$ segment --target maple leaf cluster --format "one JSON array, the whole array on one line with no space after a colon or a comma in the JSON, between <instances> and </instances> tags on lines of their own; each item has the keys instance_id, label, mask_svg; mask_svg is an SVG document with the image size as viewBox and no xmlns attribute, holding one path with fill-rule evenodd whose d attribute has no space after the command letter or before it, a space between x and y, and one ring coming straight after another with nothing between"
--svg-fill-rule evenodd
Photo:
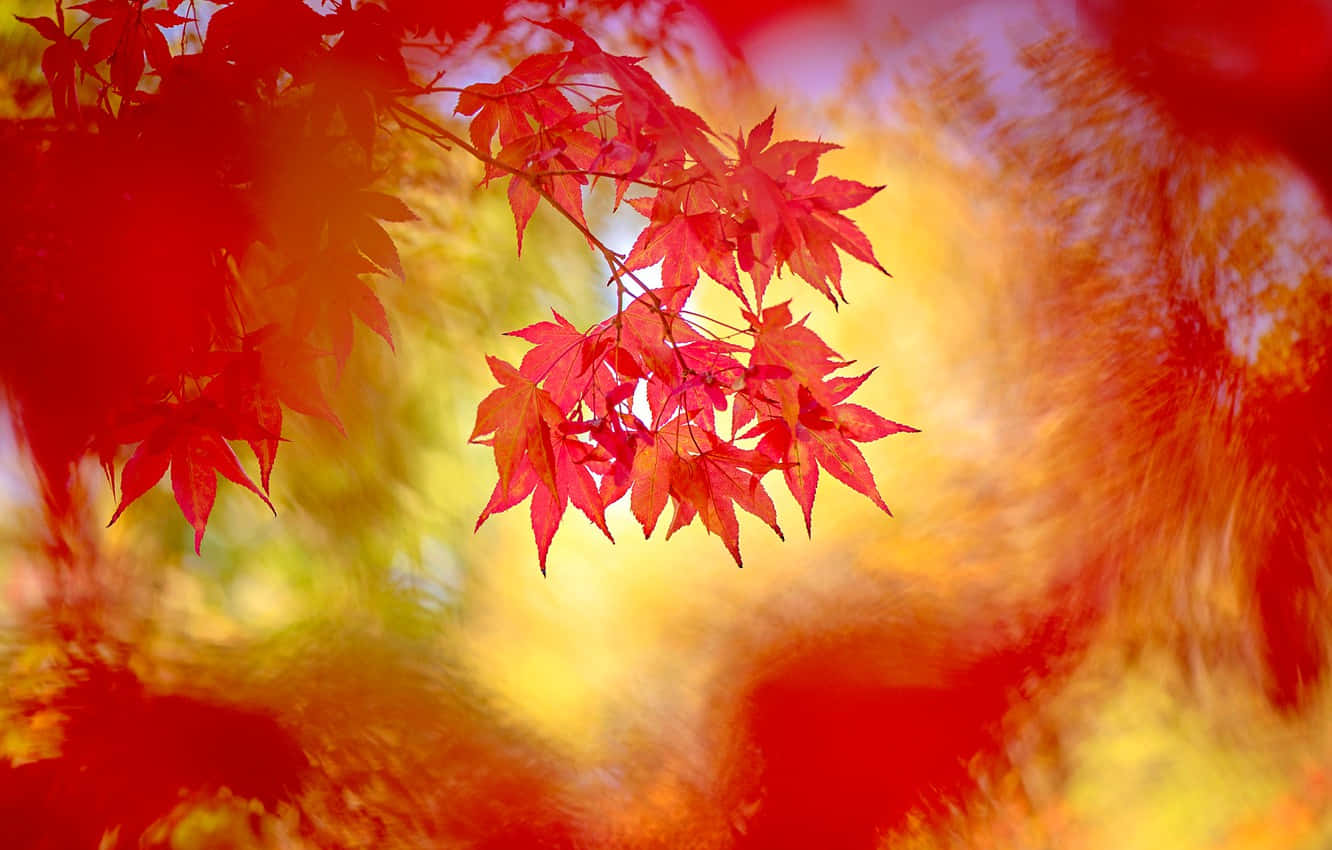
<instances>
[{"instance_id":1,"label":"maple leaf cluster","mask_svg":"<svg viewBox=\"0 0 1332 850\"><path fill-rule=\"evenodd\" d=\"M672 99L636 58L610 54L569 17L538 25L569 47L530 55L499 81L455 89L421 81L409 49L433 44L439 57L464 29L500 14L437 14L414 2L308 4L300 0L91 0L67 9L57 0L49 17L20 18L49 43L41 63L51 94L53 121L0 138L15 199L6 232L32 234L1 257L16 308L4 322L0 371L55 516L68 511L73 464L95 453L121 494L111 522L168 474L199 551L222 475L266 502L286 415L294 410L343 428L326 395L352 353L358 321L393 346L390 318L377 292L378 280L406 275L386 223L412 221L415 213L377 185L383 134L409 132L482 162L485 182L505 179L519 239L543 200L564 216L608 262L620 309L584 332L558 316L515 333L534 346L516 368L492 357L489 365L502 386L481 403L472 439L493 446L499 480L480 520L528 499L543 571L551 540L570 501L606 533L605 508L628 493L634 514L649 535L668 501L675 505L670 532L698 519L740 560L736 506L779 528L762 477L780 469L809 523L820 467L886 509L858 443L908 429L846 400L867 377L838 374L848 365L784 305L763 304L771 277L787 268L836 305L842 296L840 252L880 269L867 238L845 214L879 190L817 172L829 142L773 141L773 114L744 136L726 138ZM613 183L615 200L648 219L632 248L618 255L592 232L583 209L584 196L598 180ZM706 276L738 298L745 327L728 326L686 309L690 295ZM464 133L412 102L447 90L458 94L457 113L471 120ZM256 484L232 445L248 444L259 472ZM660 264L660 285L647 285L639 272Z\"/></svg>"},{"instance_id":2,"label":"maple leaf cluster","mask_svg":"<svg viewBox=\"0 0 1332 850\"><path fill-rule=\"evenodd\" d=\"M779 468L809 527L821 468L887 511L858 443L912 430L847 400L869 375L837 375L849 365L784 304L762 306L772 275L785 266L836 305L842 296L839 250L882 271L866 236L842 212L868 201L879 189L836 177L818 177L819 157L838 146L825 142L773 141L775 112L742 137L722 138L695 113L674 103L634 58L612 55L567 21L546 25L572 43L568 51L530 56L498 83L474 85L460 93L458 112L471 116L469 148L487 164L486 180L505 177L521 249L523 229L544 199L584 232L606 259L621 305L613 316L582 332L561 316L512 333L533 345L516 367L492 357L488 362L501 386L482 401L471 439L493 446L499 479L479 523L531 497L531 520L543 572L551 541L570 502L609 537L604 509L628 494L633 514L649 536L668 502L675 508L668 535L698 519L741 563L737 506L782 533L762 477ZM626 255L616 254L588 232L582 205L584 185L601 178L614 182L615 197L649 220ZM688 299L705 275L739 300L745 327L729 326L687 310ZM649 285L636 272L660 264L660 285Z\"/></svg>"},{"instance_id":3,"label":"maple leaf cluster","mask_svg":"<svg viewBox=\"0 0 1332 850\"><path fill-rule=\"evenodd\" d=\"M403 29L383 6L345 3L327 15L298 0L229 0L217 3L93 0L66 9L57 1L51 17L20 18L50 42L41 64L52 94L53 121L9 137L15 204L6 232L39 236L9 245L7 284L22 296L10 319L2 369L20 425L42 475L47 502L57 517L69 510L71 465L88 452L98 455L112 483L127 447L137 445L119 470L120 499L111 522L166 475L199 549L215 500L218 474L256 493L267 505L270 479L288 410L318 416L342 428L325 395L352 352L356 320L393 345L388 316L372 285L376 276L404 274L393 240L381 224L417 218L399 199L373 189L380 105L414 90L402 52ZM231 444L248 443L259 468L257 485Z\"/></svg>"}]
</instances>

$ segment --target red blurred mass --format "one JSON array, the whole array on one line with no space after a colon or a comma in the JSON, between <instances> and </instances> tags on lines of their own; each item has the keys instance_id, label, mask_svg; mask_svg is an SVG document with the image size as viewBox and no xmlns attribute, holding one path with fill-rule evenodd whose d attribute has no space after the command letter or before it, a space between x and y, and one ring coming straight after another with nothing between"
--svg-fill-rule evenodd
<instances>
[{"instance_id":1,"label":"red blurred mass","mask_svg":"<svg viewBox=\"0 0 1332 850\"><path fill-rule=\"evenodd\" d=\"M105 136L53 132L48 135L5 133L0 139L0 182L6 186L6 203L0 207L0 229L9 237L0 243L0 277L8 284L6 306L0 318L0 379L12 395L14 411L58 512L67 495L70 466L87 450L94 434L107 425L114 412L140 402L153 377L180 373L189 358L207 346L211 319L224 310L225 281L213 246L229 241L237 227L234 204L152 154Z\"/></svg>"},{"instance_id":2,"label":"red blurred mass","mask_svg":"<svg viewBox=\"0 0 1332 850\"><path fill-rule=\"evenodd\" d=\"M838 11L846 8L845 0L771 0L767 2L727 2L723 0L695 0L695 4L716 28L723 40L732 45L737 44L747 36L775 20L793 14L818 11Z\"/></svg>"},{"instance_id":3,"label":"red blurred mass","mask_svg":"<svg viewBox=\"0 0 1332 850\"><path fill-rule=\"evenodd\" d=\"M1274 0L1262 4L1244 0L1081 0L1087 19L1108 41L1115 56L1137 86L1161 98L1168 110L1188 130L1217 139L1235 138L1272 147L1289 156L1318 182L1326 198L1332 186L1332 6L1325 0Z\"/></svg>"},{"instance_id":4,"label":"red blurred mass","mask_svg":"<svg viewBox=\"0 0 1332 850\"><path fill-rule=\"evenodd\" d=\"M270 810L298 789L308 762L297 741L273 719L261 713L190 696L151 694L129 672L94 668L87 678L62 693L53 705L66 716L60 756L15 766L0 764L0 822L5 828L6 847L15 850L94 850L106 831L119 827L118 847L136 847L144 830L174 809L183 794L229 788L236 796L260 800Z\"/></svg>"},{"instance_id":5,"label":"red blurred mass","mask_svg":"<svg viewBox=\"0 0 1332 850\"><path fill-rule=\"evenodd\" d=\"M1108 40L1114 56L1137 88L1155 97L1186 133L1221 146L1237 142L1288 157L1315 182L1326 204L1332 203L1332 4L1324 0L1275 0L1265 3L1231 0L1203 3L1186 0L1082 0L1092 25ZM1253 476L1274 482L1266 496L1272 519L1252 581L1271 703L1282 709L1298 709L1326 671L1319 588L1323 580L1309 529L1326 510L1326 471L1332 450L1322 425L1332 404L1332 364L1328 363L1325 341L1307 340L1308 385L1300 392L1274 386L1248 393L1246 447ZM1215 384L1229 355L1224 337L1203 318L1175 310L1184 320L1176 326L1179 386L1166 388L1168 397L1182 400L1199 376Z\"/></svg>"},{"instance_id":6,"label":"red blurred mass","mask_svg":"<svg viewBox=\"0 0 1332 850\"><path fill-rule=\"evenodd\" d=\"M949 804L960 804L975 787L977 766L982 774L1003 763L1004 718L1034 690L1075 663L1098 617L1099 606L1087 606L1085 578L1076 593L1071 585L1051 591L1052 614L1019 639L997 623L963 623L917 608L894 588L860 584L835 596L831 611L803 602L773 619L781 626L754 645L742 640L727 650L730 658L716 702L723 708L720 724L732 737L720 768L729 809L752 812L735 837L735 847L745 850L782 850L815 847L843 850L875 849L885 834L906 825L910 814L928 821L947 815Z\"/></svg>"}]
</instances>

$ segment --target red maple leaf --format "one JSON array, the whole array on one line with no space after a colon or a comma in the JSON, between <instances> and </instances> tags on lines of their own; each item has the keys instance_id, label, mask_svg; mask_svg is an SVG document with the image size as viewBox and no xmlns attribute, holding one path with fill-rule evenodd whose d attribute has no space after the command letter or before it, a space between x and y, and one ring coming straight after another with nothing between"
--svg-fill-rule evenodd
<instances>
[{"instance_id":1,"label":"red maple leaf","mask_svg":"<svg viewBox=\"0 0 1332 850\"><path fill-rule=\"evenodd\" d=\"M326 400L318 361L329 356L281 327L269 326L251 334L245 343L258 353L261 380L271 394L291 410L328 421L345 435L346 431L341 421Z\"/></svg>"},{"instance_id":2,"label":"red maple leaf","mask_svg":"<svg viewBox=\"0 0 1332 850\"><path fill-rule=\"evenodd\" d=\"M656 199L630 200L631 205L653 220L640 234L625 259L624 266L627 270L646 268L662 262L662 283L668 287L694 287L701 271L731 291L748 307L748 299L740 285L735 256L736 249L734 240L727 232L733 223L730 218L714 209L688 214L682 208L662 199L668 192L664 190Z\"/></svg>"},{"instance_id":3,"label":"red maple leaf","mask_svg":"<svg viewBox=\"0 0 1332 850\"><path fill-rule=\"evenodd\" d=\"M721 538L738 565L742 565L739 543L739 526L735 511L736 506L760 518L782 537L773 502L760 481L762 476L778 465L762 453L743 449L721 439L708 429L694 427L683 417L676 417L657 432L654 442L640 451L634 463L632 477L631 509L644 529L645 537L650 535L669 498L676 506L668 536L698 517L706 529Z\"/></svg>"},{"instance_id":4,"label":"red maple leaf","mask_svg":"<svg viewBox=\"0 0 1332 850\"><path fill-rule=\"evenodd\" d=\"M684 373L678 383L670 384L660 380L650 380L647 384L646 397L655 422L667 420L678 411L682 411L685 419L711 432L715 432L715 413L728 407L728 392L743 374L744 369L734 355L745 350L742 346L719 340L696 339L678 345L675 350Z\"/></svg>"},{"instance_id":5,"label":"red maple leaf","mask_svg":"<svg viewBox=\"0 0 1332 850\"><path fill-rule=\"evenodd\" d=\"M548 482L538 473L531 454L522 455L517 462L513 473L508 479L497 482L489 501L476 522L477 529L492 514L506 510L531 496L530 516L537 547L541 571L545 575L549 548L569 502L586 515L609 539L614 540L605 522L604 502L588 466L590 460L605 457L605 453L595 447L563 434L555 434L550 449L552 480ZM537 455L538 463L545 457L544 452Z\"/></svg>"},{"instance_id":6,"label":"red maple leaf","mask_svg":"<svg viewBox=\"0 0 1332 850\"><path fill-rule=\"evenodd\" d=\"M301 0L218 0L222 8L214 11L208 23L204 54L217 58L239 71L250 74L267 88L275 89L280 71L286 71L298 80L304 80L316 58L324 51L323 38L330 22Z\"/></svg>"},{"instance_id":7,"label":"red maple leaf","mask_svg":"<svg viewBox=\"0 0 1332 850\"><path fill-rule=\"evenodd\" d=\"M543 197L562 210L582 229L587 229L583 206L583 187L590 183L585 173L600 152L600 140L595 135L580 128L595 117L587 113L572 113L552 126L540 125L537 130L504 146L494 163L487 166L486 181L507 173L512 175L508 186L508 196L516 224L518 248L520 255L525 228Z\"/></svg>"},{"instance_id":8,"label":"red maple leaf","mask_svg":"<svg viewBox=\"0 0 1332 850\"><path fill-rule=\"evenodd\" d=\"M543 53L527 57L497 83L476 83L460 93L456 110L458 114L474 116L469 128L471 141L477 150L489 155L494 135L498 132L501 145L508 145L532 133L529 115L542 125L554 125L575 111L568 99L551 80L563 69L567 59L567 53Z\"/></svg>"},{"instance_id":9,"label":"red maple leaf","mask_svg":"<svg viewBox=\"0 0 1332 850\"><path fill-rule=\"evenodd\" d=\"M581 511L613 542L613 538L605 522L604 505L596 483L587 465L589 460L602 454L596 448L567 437L558 439L555 452L555 486L553 490L538 479L530 508L531 521L536 540L541 571L545 573L549 548L567 506L570 502Z\"/></svg>"},{"instance_id":10,"label":"red maple leaf","mask_svg":"<svg viewBox=\"0 0 1332 850\"><path fill-rule=\"evenodd\" d=\"M376 220L401 222L417 220L417 216L398 198L382 193L365 190L356 190L339 197L330 198L332 209L328 217L328 243L333 246L352 245L377 268L356 268L357 273L383 270L405 281L405 274L396 248L390 236ZM341 258L328 257L332 260Z\"/></svg>"},{"instance_id":11,"label":"red maple leaf","mask_svg":"<svg viewBox=\"0 0 1332 850\"><path fill-rule=\"evenodd\" d=\"M205 396L220 406L234 427L225 435L230 438L247 440L260 466L260 483L265 493L270 492L270 478L282 432L283 414L277 391L263 376L260 354L252 346L252 340L247 339L244 351L224 353L225 363L205 390Z\"/></svg>"},{"instance_id":12,"label":"red maple leaf","mask_svg":"<svg viewBox=\"0 0 1332 850\"><path fill-rule=\"evenodd\" d=\"M788 305L784 303L765 310L759 323L743 396L745 401L734 421L739 428L756 418L760 421L742 437L762 437L758 451L783 466L785 482L804 513L807 533L811 533L812 508L817 488L820 466L845 484L865 496L884 511L890 513L878 491L871 470L855 442L873 441L891 434L918 430L886 419L857 404L843 403L871 373L853 377L835 377L831 373L848 365L801 321L792 323Z\"/></svg>"},{"instance_id":13,"label":"red maple leaf","mask_svg":"<svg viewBox=\"0 0 1332 850\"><path fill-rule=\"evenodd\" d=\"M781 420L767 420L770 425L758 447L759 452L783 465L783 472L788 488L803 510L808 535L812 530L812 508L817 489L820 466L843 483L865 496L886 513L892 514L878 492L870 466L853 440L863 440L853 434L877 433L872 439L900 432L913 432L917 429L892 423L887 427L873 430L849 431L810 415L793 429Z\"/></svg>"},{"instance_id":14,"label":"red maple leaf","mask_svg":"<svg viewBox=\"0 0 1332 850\"><path fill-rule=\"evenodd\" d=\"M497 489L508 492L513 479L525 462L532 467L538 480L550 490L555 490L555 429L564 423L566 417L547 392L504 361L488 355L487 360L493 375L502 384L479 404L475 426L468 441L493 445L499 477Z\"/></svg>"},{"instance_id":15,"label":"red maple leaf","mask_svg":"<svg viewBox=\"0 0 1332 850\"><path fill-rule=\"evenodd\" d=\"M537 323L508 334L526 340L535 346L523 356L518 372L529 380L541 384L561 411L570 411L582 398L592 405L596 396L603 396L618 383L606 370L598 368L611 344L605 330L582 333L558 312L552 311L555 321Z\"/></svg>"},{"instance_id":16,"label":"red maple leaf","mask_svg":"<svg viewBox=\"0 0 1332 850\"><path fill-rule=\"evenodd\" d=\"M143 3L134 3L129 0L91 0L72 8L86 12L90 17L104 20L94 28L88 38L87 61L94 64L109 60L111 82L121 94L134 93L145 70L145 60L160 75L173 59L161 27L171 27L186 23L188 19L165 9L144 8Z\"/></svg>"},{"instance_id":17,"label":"red maple leaf","mask_svg":"<svg viewBox=\"0 0 1332 850\"><path fill-rule=\"evenodd\" d=\"M784 418L788 425L794 426L801 415L803 405L799 395L802 388L824 405L831 405L832 388L827 385L827 378L834 371L848 364L805 324L807 317L793 323L788 302L763 310L761 318L751 320L756 328L755 340L750 359L750 371L745 390L746 399ZM736 427L743 426L748 420L743 416Z\"/></svg>"},{"instance_id":18,"label":"red maple leaf","mask_svg":"<svg viewBox=\"0 0 1332 850\"><path fill-rule=\"evenodd\" d=\"M794 141L771 142L775 111L751 131L747 139L736 137L740 155L732 177L739 189L733 206L747 211L750 235L738 244L741 267L752 274L760 303L770 275L784 263L837 306L839 299L845 300L841 287L841 268L835 247L887 274L875 257L868 239L859 228L839 211L861 205L882 189L835 177L815 180L820 156L841 146L822 142Z\"/></svg>"},{"instance_id":19,"label":"red maple leaf","mask_svg":"<svg viewBox=\"0 0 1332 850\"><path fill-rule=\"evenodd\" d=\"M45 39L53 43L43 51L41 67L51 93L53 109L57 118L69 118L78 112L78 105L75 74L76 63L88 70L95 64L87 60L85 47L78 39L64 31L64 18L62 6L57 4L55 8L55 18L14 16L16 19L33 27Z\"/></svg>"},{"instance_id":20,"label":"red maple leaf","mask_svg":"<svg viewBox=\"0 0 1332 850\"><path fill-rule=\"evenodd\" d=\"M602 323L603 327L618 327L618 336L621 348L642 366L642 371L669 386L677 385L683 374L677 351L678 346L702 341L706 338L681 318L680 313L691 292L689 287L663 288L637 297L613 319ZM658 412L654 411L654 417L659 419Z\"/></svg>"},{"instance_id":21,"label":"red maple leaf","mask_svg":"<svg viewBox=\"0 0 1332 850\"><path fill-rule=\"evenodd\" d=\"M198 407L182 407L143 442L126 463L121 475L121 500L108 525L113 524L128 506L154 486L170 468L174 496L184 516L194 529L194 549L198 554L216 496L216 473L255 492L276 515L275 508L261 489L248 477L234 452L206 415L200 416Z\"/></svg>"},{"instance_id":22,"label":"red maple leaf","mask_svg":"<svg viewBox=\"0 0 1332 850\"><path fill-rule=\"evenodd\" d=\"M636 150L651 151L654 165L646 171L655 179L669 179L670 171L682 169L686 156L714 175L719 176L725 172L724 157L710 139L714 135L704 120L691 110L677 105L660 85L640 64L640 58L608 54L582 29L568 20L558 18L541 25L572 42L566 74L589 73L603 74L611 80L620 95L619 105L614 116L618 131L617 138Z\"/></svg>"},{"instance_id":23,"label":"red maple leaf","mask_svg":"<svg viewBox=\"0 0 1332 850\"><path fill-rule=\"evenodd\" d=\"M353 317L357 318L377 334L393 349L394 344L387 314L381 301L362 277L379 273L380 269L361 255L343 250L331 252L324 256L295 284L300 293L291 324L294 332L300 336L318 325L327 336L340 371L352 352L354 338ZM394 250L393 262L401 269Z\"/></svg>"}]
</instances>

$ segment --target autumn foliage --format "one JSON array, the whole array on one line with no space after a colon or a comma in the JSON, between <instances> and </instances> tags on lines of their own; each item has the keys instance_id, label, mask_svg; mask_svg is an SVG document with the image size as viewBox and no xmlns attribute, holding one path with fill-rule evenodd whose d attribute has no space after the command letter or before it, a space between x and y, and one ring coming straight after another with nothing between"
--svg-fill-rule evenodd
<instances>
[{"instance_id":1,"label":"autumn foliage","mask_svg":"<svg viewBox=\"0 0 1332 850\"><path fill-rule=\"evenodd\" d=\"M166 477L199 553L223 477L270 507L272 473L293 413L345 428L329 399L355 352L358 324L394 347L393 320L378 293L385 278L406 278L391 227L417 218L382 177L392 165L394 136L409 136L480 164L482 182L506 189L520 250L539 205L561 215L603 261L616 306L613 315L582 330L559 315L512 333L532 346L517 365L487 358L499 387L481 402L471 439L493 450L498 480L478 522L527 500L543 573L551 541L570 502L609 537L605 508L624 497L647 535L671 503L670 534L698 519L740 563L738 507L781 533L764 477L779 471L810 527L820 468L888 511L858 444L910 429L849 400L873 370L855 370L768 288L787 271L836 305L843 300L841 254L882 271L867 238L846 215L879 189L820 173L820 160L835 144L777 139L775 112L735 137L720 134L669 96L638 59L605 51L572 14L532 22L487 5L461 12L450 4L237 0L215 3L97 0L68 7L57 0L47 15L19 18L40 38L50 114L0 126L0 173L9 196L0 211L7 308L0 320L0 371L17 432L35 464L46 509L52 569L86 567L70 549L86 542L81 461L95 456L118 497L111 524ZM60 717L59 753L0 767L0 816L21 848L127 846L169 837L183 794L206 807L223 791L277 813L324 778L340 841L350 829L344 799L363 779L346 753L317 765L306 756L321 746L263 711L220 699L216 693L157 692L122 658L107 662L100 642L76 640L66 682L17 707L25 725ZM510 740L465 710L431 702L409 733L449 720L451 738L403 773L419 782L472 770L445 817L476 846L572 847L588 816L567 814L569 778L534 743ZM539 44L497 82L445 87L439 72L476 28ZM593 231L583 199L599 183L638 221L639 236L618 254ZM737 300L739 319L708 317L689 308L699 285L718 285ZM304 839L320 846L318 805L305 800ZM456 96L456 120L433 111L439 97Z\"/></svg>"},{"instance_id":2,"label":"autumn foliage","mask_svg":"<svg viewBox=\"0 0 1332 850\"><path fill-rule=\"evenodd\" d=\"M4 373L55 515L67 510L70 466L87 453L96 454L121 493L112 521L169 472L176 500L200 547L221 476L265 500L287 415L302 412L342 426L325 393L351 354L357 322L392 344L391 320L374 290L377 276L404 276L393 240L381 224L416 218L400 200L375 188L377 144L385 132L414 133L485 164L484 180L505 182L521 250L525 228L539 204L553 205L605 260L618 305L615 315L583 331L558 317L514 333L534 345L518 367L490 360L499 388L481 404L472 440L493 446L499 481L481 519L528 499L543 572L551 540L570 502L606 532L605 507L627 495L647 535L668 502L675 506L669 533L698 519L740 562L738 506L782 533L762 478L779 469L809 523L821 468L887 510L857 444L908 429L846 400L867 376L834 375L849 365L783 304L764 304L769 281L786 268L835 304L842 298L840 253L881 269L865 236L845 214L878 190L818 172L830 142L774 141L774 114L736 138L719 135L691 110L676 104L636 59L605 52L579 25L560 17L540 25L567 49L533 53L498 81L458 90L457 113L470 119L464 134L412 104L442 90L403 57L408 36L452 40L463 22L434 20L413 4L341 4L329 12L295 0L237 0L208 6L99 0L24 20L49 42L42 63L56 120L10 135L14 229L35 232L11 251L30 283L9 319ZM647 222L623 257L595 236L584 214L583 194L600 180ZM743 308L739 326L689 311L687 301L704 276L732 293ZM257 484L234 453L234 444L247 443L259 467ZM659 265L659 284L640 275Z\"/></svg>"},{"instance_id":3,"label":"autumn foliage","mask_svg":"<svg viewBox=\"0 0 1332 850\"><path fill-rule=\"evenodd\" d=\"M622 54L601 15L640 8L669 22L670 3L503 4L375 0L95 0L20 18L42 52L37 115L1 122L0 373L17 433L36 467L47 522L13 549L2 613L18 612L0 647L0 833L19 848L428 846L749 850L1119 846L1170 804L1153 783L1173 770L1206 789L1194 752L1252 745L1262 763L1241 793L1296 763L1271 816L1256 802L1189 847L1308 846L1327 793L1310 733L1327 695L1329 519L1332 299L1324 211L1270 155L1283 152L1327 194L1316 114L1328 62L1314 50L1282 52L1292 30L1318 44L1314 4L1282 0L1267 19L1234 2L1201 19L1197 3L1085 2L1099 50L1066 33L1024 44L999 84L969 46L899 80L891 130L873 84L849 95L853 129L894 188L893 231L865 206L881 188L823 173L833 143L778 137L791 112L762 109L723 133L671 97L644 60ZM553 222L597 260L608 316L588 322L564 307L512 331L461 431L495 464L464 525L526 504L542 572L569 505L609 539L613 504L667 537L696 521L740 564L741 512L779 530L780 479L811 533L819 479L845 484L861 509L831 546L753 574L671 562L654 599L675 628L605 625L662 616L641 603L587 625L580 607L521 631L528 653L502 667L464 641L486 625L485 582L510 555L493 526L479 532L483 555L444 553L472 607L410 594L394 548L349 580L328 552L292 546L312 601L300 620L236 630L215 609L283 597L276 565L245 546L237 568L218 538L183 570L102 533L101 522L148 524L147 503L166 479L199 554L223 478L249 492L256 512L296 503L277 457L295 466L312 430L371 444L338 394L367 356L410 358L414 329L395 298L414 265L409 240L433 215L399 176L403 143L461 163L462 185L493 196L529 260ZM870 410L871 369L842 357L787 291L844 305L844 261L875 278L884 268L854 214L899 276L844 320L875 336L877 359L901 364L892 396L931 437L885 490L920 483L910 519L876 525L888 510L862 446L910 428ZM1199 30L1253 49L1254 73L1232 90L1210 65L1178 65ZM544 645L584 638L605 705L568 700L580 671ZM1114 734L1127 724L1168 727L1176 749L1132 753ZM750 6L711 2L703 10L730 38L758 25ZM90 528L84 464L96 457L115 497ZM595 742L582 749L543 739L560 710ZM512 68L473 82L468 50L492 48ZM228 571L224 601L199 602L202 573ZM614 652L649 662L617 677L597 666ZM317 529L356 562L354 532ZM519 583L555 598L570 582ZM465 215L482 216L484 201L460 191ZM633 231L612 240L605 208ZM635 656L617 641L667 644ZM634 548L635 575L659 565Z\"/></svg>"},{"instance_id":4,"label":"autumn foliage","mask_svg":"<svg viewBox=\"0 0 1332 850\"><path fill-rule=\"evenodd\" d=\"M613 317L583 332L560 317L513 333L534 345L517 369L493 358L489 366L502 387L482 402L472 440L485 439L494 449L500 479L480 521L531 496L531 516L543 569L551 539L569 502L605 531L604 508L630 492L634 515L649 536L668 501L676 507L668 534L698 518L741 562L736 506L760 518L780 534L773 503L760 479L779 467L809 521L820 465L885 508L855 441L872 440L907 429L845 400L863 380L831 376L846 364L783 305L761 308L772 273L786 266L835 304L842 294L839 251L878 267L867 238L841 211L865 203L877 190L852 181L817 176L819 156L835 146L818 142L773 142L774 115L731 143L736 154L726 155L699 116L675 104L633 59L605 54L580 30L550 25L574 45L568 52L530 57L496 85L472 86L460 96L458 111L471 115L470 145L488 164L487 179L505 176L519 237L537 205L544 198L585 232L581 188L590 174L614 181L617 202L638 186L654 191L627 201L649 221L623 259L592 237L607 262L622 305ZM744 328L708 326L709 317L691 317L685 304L703 275L728 289L743 305ZM610 93L591 98L578 80L592 72L611 80ZM635 272L661 264L661 285L651 287ZM640 388L647 402L646 423L631 406ZM731 434L719 433L717 413L729 412ZM588 99L587 110L575 109L565 91ZM537 162L557 166L530 174L522 172Z\"/></svg>"}]
</instances>

